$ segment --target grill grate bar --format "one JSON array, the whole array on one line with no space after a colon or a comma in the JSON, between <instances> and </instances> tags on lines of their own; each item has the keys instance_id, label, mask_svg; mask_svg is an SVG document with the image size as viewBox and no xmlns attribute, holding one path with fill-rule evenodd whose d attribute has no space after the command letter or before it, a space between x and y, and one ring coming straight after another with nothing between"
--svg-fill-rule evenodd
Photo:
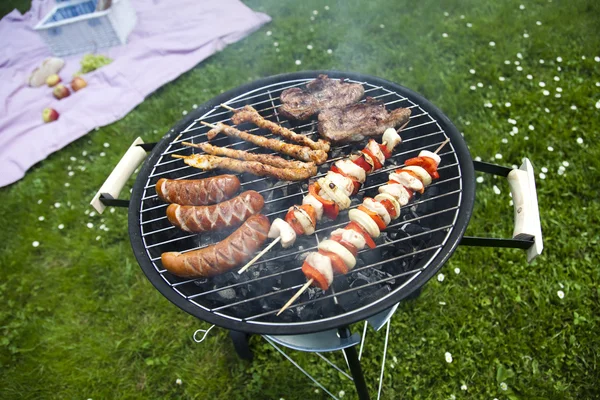
<instances>
[{"instance_id":1,"label":"grill grate bar","mask_svg":"<svg viewBox=\"0 0 600 400\"><path fill-rule=\"evenodd\" d=\"M390 159L393 159L400 156L438 146L441 142L439 143L429 144L421 147L396 154ZM381 169L369 175L370 176L376 176L383 173L387 173L397 168L401 168L405 164L394 164ZM259 193L263 193L269 191L274 190L288 186L288 183L281 185L277 185L257 191ZM296 196L297 194L290 195L271 200L264 202L267 204L287 198ZM142 211L149 211L157 209L161 207L168 207L167 202ZM264 177L256 180L242 183L241 186L250 185L265 179ZM439 168L438 170L442 170L457 165L457 163L452 164L447 164ZM143 222L141 225L152 222L155 222L161 219L165 219L166 216ZM377 186L370 186L366 187L364 186L358 191L360 193ZM310 179L317 179L326 175L326 173L319 173ZM452 154L452 152L447 152L439 154L442 156ZM344 157L340 157L332 159L332 163L335 160L346 158ZM156 195L148 196L147 199L159 197ZM435 183L442 182L444 181L438 181Z\"/></svg>"},{"instance_id":2,"label":"grill grate bar","mask_svg":"<svg viewBox=\"0 0 600 400\"><path fill-rule=\"evenodd\" d=\"M176 228L174 225L166 228L161 228L150 232L142 233L143 237ZM271 203L289 198L298 196L298 192L291 195L283 196L270 200L264 202L265 205ZM384 183L367 186L362 187L357 193L362 193L375 188L385 185L385 181ZM429 185L428 188L460 178L460 176L456 176L445 180L439 180ZM283 210L279 210L264 215L268 217L279 214L283 212L287 212L287 209ZM456 163L443 166L438 171L459 165ZM153 219L153 221L167 220L167 216L164 216ZM402 166L394 166L394 168L388 168L386 172L391 171L396 168L400 168ZM301 194L303 198L306 195L306 191L301 188ZM410 203L403 208L414 205ZM350 209L359 206L355 205L350 207ZM168 203L161 206L168 207ZM181 238L184 239L191 236L186 236ZM272 190L275 188L265 189L268 190Z\"/></svg>"},{"instance_id":3,"label":"grill grate bar","mask_svg":"<svg viewBox=\"0 0 600 400\"><path fill-rule=\"evenodd\" d=\"M456 190L449 192L440 194L436 196L422 200L412 202L405 206L400 209L403 209L431 201L451 195L460 193L460 190ZM266 262L273 261L286 256L291 255L296 255L301 253L303 251L299 251L284 256L267 259L258 260L255 265ZM201 246L196 248L186 249L180 253L185 253L190 251L199 250L208 246ZM403 222L406 223L418 220L429 216L428 214L424 214L424 215L418 218L413 219ZM330 228L320 228L314 232L321 232ZM183 239L192 237L196 234L192 234L181 238ZM453 177L446 181L456 180L461 177ZM174 240L170 240L159 243L164 244L172 242ZM151 258L152 261L160 260L160 257ZM163 273L167 271L164 269L158 272ZM346 223L345 222L340 224L334 226L340 226ZM443 212L450 210L448 209L444 209ZM437 182L431 185L431 186L435 185ZM353 208L357 206L352 206Z\"/></svg>"},{"instance_id":4,"label":"grill grate bar","mask_svg":"<svg viewBox=\"0 0 600 400\"><path fill-rule=\"evenodd\" d=\"M336 296L340 297L345 294L384 282L420 272L427 267L422 267L412 270L403 272L394 276L385 278L366 284L351 288L332 294L325 295L308 301L296 303L289 308L292 308L313 303L319 301L325 300ZM245 303L254 299L255 298L249 298L213 309L214 310L221 310L233 306ZM280 310L276 309L270 311L245 318L245 320L252 320L276 313ZM415 237L440 231L451 228L452 224L437 228L436 228L426 232L417 234L412 236ZM406 255L396 257L377 263L382 264L413 256L418 253L414 252ZM302 284L283 289L277 292L271 292L270 295L273 295L277 293L290 291L298 288L302 286ZM356 271L357 272L370 268L377 264L373 264L368 266L357 268ZM389 245L410 239L411 237L406 237L387 244ZM435 249L438 249L442 247L441 245L435 245ZM334 280L340 277L340 275L335 275ZM435 250L432 248L428 248L428 250Z\"/></svg>"},{"instance_id":5,"label":"grill grate bar","mask_svg":"<svg viewBox=\"0 0 600 400\"><path fill-rule=\"evenodd\" d=\"M218 311L249 302L254 300L272 296L278 293L289 291L301 287L304 283L297 285L277 291L264 294L259 296L251 297L211 309L210 311ZM397 243L439 231L450 228L453 225L448 225L427 231L386 243L387 246ZM346 290L326 296L320 297L314 300L320 300L342 294L365 287L366 285L362 285L350 290ZM404 258L414 256L416 252L412 252L407 254L383 261L378 264L381 264L397 260L401 257ZM373 264L357 268L350 273L357 272L370 268L378 263ZM290 270L290 272L301 270L301 266ZM386 280L383 279L372 282L374 284L380 283ZM269 312L269 314L279 311L276 309ZM340 277L340 275L335 275L334 280ZM305 303L299 303L298 305L303 304L307 304ZM304 251L310 251L310 248ZM247 319L253 319L251 317Z\"/></svg>"},{"instance_id":6,"label":"grill grate bar","mask_svg":"<svg viewBox=\"0 0 600 400\"><path fill-rule=\"evenodd\" d=\"M406 143L415 140L419 140L426 137L441 133L444 133L443 130L440 130L435 132L426 134L420 136L407 139L402 141L402 143ZM185 179L198 175L207 173L207 171L198 170L195 173L188 175L175 178L176 180ZM157 166L164 165L171 163L180 162L180 159L173 159L161 164L157 164ZM346 157L347 156L340 156L340 157L329 159L328 162L333 162ZM351 146L350 144L346 144L336 148L343 149L347 148ZM237 142L231 145L221 146L224 147L229 147L240 144L245 142ZM260 147L255 147L245 150L250 151L260 149ZM154 187L154 185L149 185L144 187L146 190ZM261 178L261 179L245 183L246 184L259 181L267 178ZM182 149L178 149L168 153L176 153ZM156 197L156 195L148 197L144 197L143 200L149 198ZM265 153L266 154L279 154L275 152ZM164 171L163 174L171 172L172 171ZM408 108L412 108L417 106L406 107ZM307 133L306 136L311 134Z\"/></svg>"},{"instance_id":7,"label":"grill grate bar","mask_svg":"<svg viewBox=\"0 0 600 400\"><path fill-rule=\"evenodd\" d=\"M233 284L190 296L187 298L194 298L227 289L255 282L287 273L299 270L302 268L300 266L292 269L281 272L259 277L246 281ZM316 249L318 247L313 247L278 257L267 260L259 260L255 265L275 260L275 259L289 257L293 256ZM427 215L422 216L404 221L402 221L402 224L412 223L420 220L426 218L438 215L445 212L459 208L456 205L454 208L445 210ZM179 282L172 285L174 287L194 282L197 279L190 279L185 281ZM388 245L385 243L377 246L376 248L380 248ZM359 254L371 251L366 249L359 252ZM370 264L365 267L368 267L379 264ZM419 253L410 253L414 255ZM359 269L355 269L355 271L359 271ZM162 271L166 273L166 270Z\"/></svg>"}]
</instances>

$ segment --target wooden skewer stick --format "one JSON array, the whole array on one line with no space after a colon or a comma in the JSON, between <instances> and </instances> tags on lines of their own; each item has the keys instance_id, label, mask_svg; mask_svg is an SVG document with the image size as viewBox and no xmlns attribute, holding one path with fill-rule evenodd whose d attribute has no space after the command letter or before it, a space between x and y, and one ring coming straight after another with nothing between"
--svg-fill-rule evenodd
<instances>
[{"instance_id":1,"label":"wooden skewer stick","mask_svg":"<svg viewBox=\"0 0 600 400\"><path fill-rule=\"evenodd\" d=\"M263 250L258 254L251 260L238 271L238 274L242 274L244 272L251 266L261 257L268 251L276 244L281 240L280 236L274 240Z\"/></svg>"},{"instance_id":2,"label":"wooden skewer stick","mask_svg":"<svg viewBox=\"0 0 600 400\"><path fill-rule=\"evenodd\" d=\"M236 111L236 109L232 107L231 107L228 105L221 103L220 106L227 109L231 111Z\"/></svg>"},{"instance_id":3,"label":"wooden skewer stick","mask_svg":"<svg viewBox=\"0 0 600 400\"><path fill-rule=\"evenodd\" d=\"M442 143L440 145L434 152L436 155L450 140L449 138L447 139Z\"/></svg>"},{"instance_id":4,"label":"wooden skewer stick","mask_svg":"<svg viewBox=\"0 0 600 400\"><path fill-rule=\"evenodd\" d=\"M213 124L208 123L204 121L200 121L203 125L208 126L212 128L217 128L217 126Z\"/></svg>"},{"instance_id":5,"label":"wooden skewer stick","mask_svg":"<svg viewBox=\"0 0 600 400\"><path fill-rule=\"evenodd\" d=\"M278 316L290 306L303 292L307 290L309 286L313 283L314 279L313 280L312 278L307 281L289 301L284 305L276 315Z\"/></svg>"},{"instance_id":6,"label":"wooden skewer stick","mask_svg":"<svg viewBox=\"0 0 600 400\"><path fill-rule=\"evenodd\" d=\"M183 159L187 158L187 156L175 154L172 154L172 157L175 158Z\"/></svg>"}]
</instances>

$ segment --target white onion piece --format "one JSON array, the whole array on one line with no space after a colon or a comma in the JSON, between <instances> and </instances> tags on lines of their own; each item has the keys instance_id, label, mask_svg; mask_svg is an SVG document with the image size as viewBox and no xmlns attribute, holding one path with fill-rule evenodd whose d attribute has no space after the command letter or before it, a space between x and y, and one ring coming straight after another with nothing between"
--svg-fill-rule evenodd
<instances>
[{"instance_id":1,"label":"white onion piece","mask_svg":"<svg viewBox=\"0 0 600 400\"><path fill-rule=\"evenodd\" d=\"M377 225L369 215L362 211L357 209L351 209L348 214L351 221L355 222L361 226L371 237L375 238L379 237L380 233L379 227Z\"/></svg>"},{"instance_id":2,"label":"white onion piece","mask_svg":"<svg viewBox=\"0 0 600 400\"><path fill-rule=\"evenodd\" d=\"M338 206L342 210L349 208L351 203L351 199L334 184L328 179L324 178L319 178L318 183L321 189L320 193L318 194L326 199L334 201ZM332 184L333 188L330 186Z\"/></svg>"},{"instance_id":3,"label":"white onion piece","mask_svg":"<svg viewBox=\"0 0 600 400\"><path fill-rule=\"evenodd\" d=\"M387 227L391 221L391 217L388 212L384 205L370 198L365 198L363 202L363 206L376 213L382 218Z\"/></svg>"},{"instance_id":4,"label":"white onion piece","mask_svg":"<svg viewBox=\"0 0 600 400\"><path fill-rule=\"evenodd\" d=\"M359 183L364 183L366 176L365 170L360 167L350 160L349 159L337 160L334 165L339 169L345 174L356 179Z\"/></svg>"},{"instance_id":5,"label":"white onion piece","mask_svg":"<svg viewBox=\"0 0 600 400\"><path fill-rule=\"evenodd\" d=\"M399 183L403 185L407 188L414 191L420 191L424 189L423 182L417 178L406 172L401 172L399 173L392 173L389 175L389 179Z\"/></svg>"},{"instance_id":6,"label":"white onion piece","mask_svg":"<svg viewBox=\"0 0 600 400\"><path fill-rule=\"evenodd\" d=\"M296 233L290 225L285 221L279 218L276 218L271 225L268 235L269 238L274 239L280 237L280 243L283 248L287 248L293 245L296 239Z\"/></svg>"},{"instance_id":7,"label":"white onion piece","mask_svg":"<svg viewBox=\"0 0 600 400\"><path fill-rule=\"evenodd\" d=\"M325 178L330 180L333 183L348 196L352 194L354 187L353 181L349 178L337 173L330 171L328 171Z\"/></svg>"},{"instance_id":8,"label":"white onion piece","mask_svg":"<svg viewBox=\"0 0 600 400\"><path fill-rule=\"evenodd\" d=\"M305 234L310 235L315 232L315 224L314 226L310 217L306 211L300 208L294 208L294 215L302 227Z\"/></svg>"},{"instance_id":9,"label":"white onion piece","mask_svg":"<svg viewBox=\"0 0 600 400\"><path fill-rule=\"evenodd\" d=\"M351 229L346 229L338 228L331 233L331 236L341 236L342 240L343 240L351 244L359 250L361 250L366 246L366 241L364 237L359 233Z\"/></svg>"},{"instance_id":10,"label":"white onion piece","mask_svg":"<svg viewBox=\"0 0 600 400\"><path fill-rule=\"evenodd\" d=\"M432 181L432 179L428 172L423 168L419 166L406 166L402 168L408 170L409 170L417 174L423 183L424 187L426 187L430 185Z\"/></svg>"},{"instance_id":11,"label":"white onion piece","mask_svg":"<svg viewBox=\"0 0 600 400\"><path fill-rule=\"evenodd\" d=\"M328 285L331 285L333 278L333 271L329 257L323 255L317 252L312 252L306 257L305 261L311 266L318 271L324 276L328 283Z\"/></svg>"},{"instance_id":12,"label":"white onion piece","mask_svg":"<svg viewBox=\"0 0 600 400\"><path fill-rule=\"evenodd\" d=\"M426 157L431 159L435 161L436 165L436 167L439 166L439 165L441 161L441 157L437 154L430 151L424 150L423 150L419 153L418 157Z\"/></svg>"},{"instance_id":13,"label":"white onion piece","mask_svg":"<svg viewBox=\"0 0 600 400\"><path fill-rule=\"evenodd\" d=\"M402 139L394 128L387 128L384 132L382 138L382 143L386 143L385 144L390 153L398 144L402 142Z\"/></svg>"},{"instance_id":14,"label":"white onion piece","mask_svg":"<svg viewBox=\"0 0 600 400\"><path fill-rule=\"evenodd\" d=\"M410 194L404 186L400 184L387 184L382 186L378 188L379 193L383 193L388 194L394 197L398 202L400 206L404 206L408 204L410 199Z\"/></svg>"},{"instance_id":15,"label":"white onion piece","mask_svg":"<svg viewBox=\"0 0 600 400\"><path fill-rule=\"evenodd\" d=\"M368 151L372 153L379 161L382 166L385 162L385 157L378 144L375 140L371 139L370 139L366 147Z\"/></svg>"},{"instance_id":16,"label":"white onion piece","mask_svg":"<svg viewBox=\"0 0 600 400\"><path fill-rule=\"evenodd\" d=\"M393 196L387 193L380 193L374 197L375 200L380 201L385 199L390 201L394 207L396 213L394 219L397 219L401 214L401 206L397 199Z\"/></svg>"},{"instance_id":17,"label":"white onion piece","mask_svg":"<svg viewBox=\"0 0 600 400\"><path fill-rule=\"evenodd\" d=\"M337 242L329 239L328 239L321 242L318 247L320 251L321 250L334 253L341 257L345 264L350 270L354 268L356 264L356 260L350 251L343 246Z\"/></svg>"},{"instance_id":18,"label":"white onion piece","mask_svg":"<svg viewBox=\"0 0 600 400\"><path fill-rule=\"evenodd\" d=\"M323 204L318 200L311 194L310 193L306 196L305 196L302 202L303 205L307 204L310 205L314 208L316 213L317 221L321 220L324 211Z\"/></svg>"}]
</instances>

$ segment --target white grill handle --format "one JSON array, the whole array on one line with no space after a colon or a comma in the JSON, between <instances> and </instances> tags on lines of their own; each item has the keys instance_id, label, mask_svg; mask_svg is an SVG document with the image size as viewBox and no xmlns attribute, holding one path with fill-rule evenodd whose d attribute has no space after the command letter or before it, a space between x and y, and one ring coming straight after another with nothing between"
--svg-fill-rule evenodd
<instances>
[{"instance_id":1,"label":"white grill handle","mask_svg":"<svg viewBox=\"0 0 600 400\"><path fill-rule=\"evenodd\" d=\"M541 226L534 174L533 167L529 159L524 158L523 163L519 169L514 169L510 171L507 177L511 192L514 205L514 225L513 238L521 238L525 235L530 235L534 237L535 241L533 245L527 250L527 259L529 263L536 257L540 255L543 249L543 244Z\"/></svg>"},{"instance_id":2,"label":"white grill handle","mask_svg":"<svg viewBox=\"0 0 600 400\"><path fill-rule=\"evenodd\" d=\"M108 177L99 190L95 195L90 203L97 211L101 215L106 207L100 198L102 194L110 198L117 199L124 186L136 169L146 157L146 151L139 145L144 143L142 139L138 137L128 149Z\"/></svg>"}]
</instances>

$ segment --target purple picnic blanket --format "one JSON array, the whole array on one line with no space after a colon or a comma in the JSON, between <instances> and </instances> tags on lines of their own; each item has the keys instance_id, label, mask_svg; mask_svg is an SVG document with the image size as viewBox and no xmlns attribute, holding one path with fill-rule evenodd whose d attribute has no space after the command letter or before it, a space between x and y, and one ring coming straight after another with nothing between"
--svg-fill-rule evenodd
<instances>
[{"instance_id":1,"label":"purple picnic blanket","mask_svg":"<svg viewBox=\"0 0 600 400\"><path fill-rule=\"evenodd\" d=\"M10 184L22 178L28 168L97 127L109 124L122 118L156 89L177 77L214 53L252 33L271 19L268 15L253 11L238 0L199 1L195 0L130 0L137 13L137 24L129 36L127 45L97 50L113 59L112 63L84 76L88 84L87 88L60 101L54 98L51 89L46 86L31 88L26 82L31 72L52 54L33 28L56 4L53 0L32 0L32 9L23 15L16 10L5 16L0 23L0 187ZM81 55L64 57L66 64L59 74L67 84L73 74L79 70ZM42 122L42 110L47 107L55 108L60 115L59 120L46 124Z\"/></svg>"}]
</instances>

